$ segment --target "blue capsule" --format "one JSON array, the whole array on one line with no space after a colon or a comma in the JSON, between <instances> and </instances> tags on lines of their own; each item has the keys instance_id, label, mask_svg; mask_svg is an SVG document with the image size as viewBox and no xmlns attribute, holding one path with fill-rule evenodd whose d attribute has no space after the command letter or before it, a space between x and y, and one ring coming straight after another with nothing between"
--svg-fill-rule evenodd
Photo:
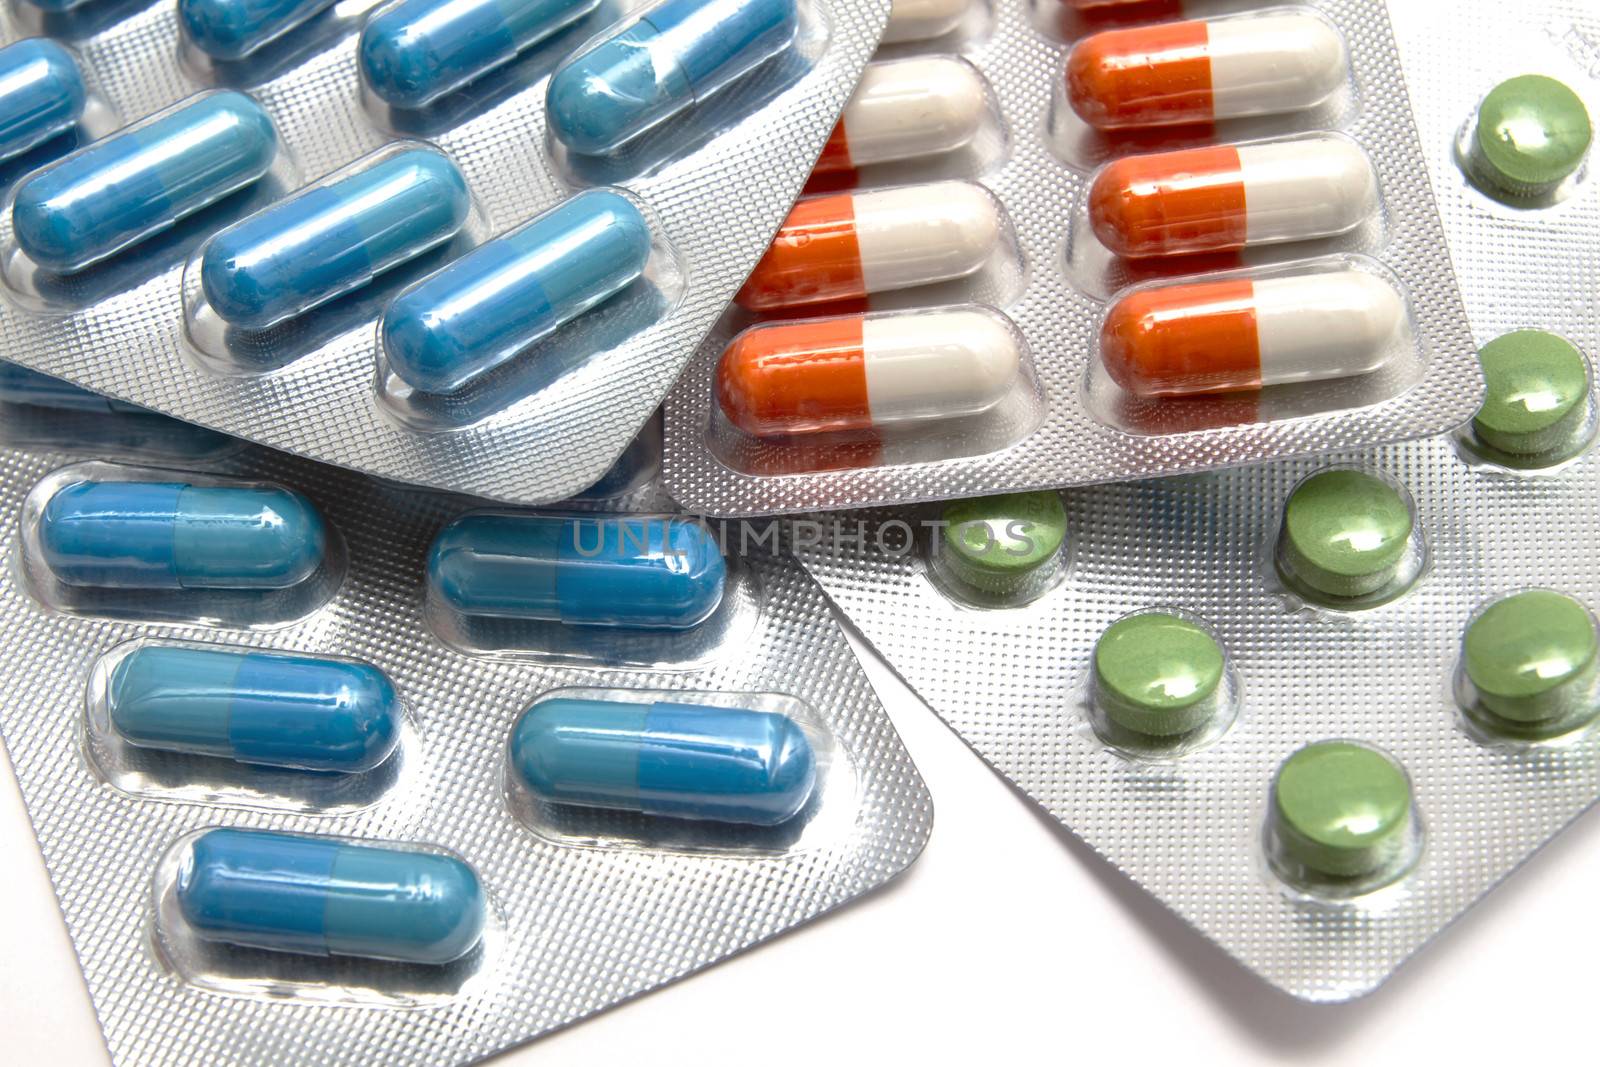
<instances>
[{"instance_id":1,"label":"blue capsule","mask_svg":"<svg viewBox=\"0 0 1600 1067\"><path fill-rule=\"evenodd\" d=\"M587 155L605 154L712 94L787 47L796 33L798 22L795 0L663 0L623 31L601 40L565 62L549 82L546 104L550 132L571 151Z\"/></svg>"},{"instance_id":2,"label":"blue capsule","mask_svg":"<svg viewBox=\"0 0 1600 1067\"><path fill-rule=\"evenodd\" d=\"M10 362L0 361L0 402L66 411L99 414L148 414L145 409L89 391L66 381Z\"/></svg>"},{"instance_id":3,"label":"blue capsule","mask_svg":"<svg viewBox=\"0 0 1600 1067\"><path fill-rule=\"evenodd\" d=\"M484 895L474 870L458 858L431 853L347 843L331 839L252 830L212 829L195 838L178 870L175 900L188 927L202 940L304 955L361 957L440 966L468 954L481 940L486 914Z\"/></svg>"},{"instance_id":4,"label":"blue capsule","mask_svg":"<svg viewBox=\"0 0 1600 1067\"><path fill-rule=\"evenodd\" d=\"M228 324L247 329L263 329L369 283L376 276L453 237L465 223L471 208L466 182L453 162L436 150L421 147L404 149L356 173L330 183L305 190L224 230L209 242L202 256L200 280L207 302Z\"/></svg>"},{"instance_id":5,"label":"blue capsule","mask_svg":"<svg viewBox=\"0 0 1600 1067\"><path fill-rule=\"evenodd\" d=\"M399 0L373 15L362 30L358 52L361 73L368 87L385 102L400 108L417 109L511 61L517 54L597 8L599 0Z\"/></svg>"},{"instance_id":6,"label":"blue capsule","mask_svg":"<svg viewBox=\"0 0 1600 1067\"><path fill-rule=\"evenodd\" d=\"M176 221L263 177L277 154L277 135L268 114L248 96L232 90L202 96L152 121L97 142L22 180L13 205L13 226L18 244L34 263L59 274L79 270L173 225Z\"/></svg>"},{"instance_id":7,"label":"blue capsule","mask_svg":"<svg viewBox=\"0 0 1600 1067\"><path fill-rule=\"evenodd\" d=\"M291 587L310 577L323 562L327 536L322 518L311 503L296 492L279 487L198 486L160 482L83 481L67 485L56 492L43 509L38 532L43 559L58 580L69 585L149 589L275 589Z\"/></svg>"},{"instance_id":8,"label":"blue capsule","mask_svg":"<svg viewBox=\"0 0 1600 1067\"><path fill-rule=\"evenodd\" d=\"M514 726L509 749L510 764L519 781L539 799L553 803L624 810L669 817L770 826L786 823L806 806L817 782L816 759L806 735L794 721L781 714L733 708L666 702L636 703L589 699L553 698L534 704Z\"/></svg>"},{"instance_id":9,"label":"blue capsule","mask_svg":"<svg viewBox=\"0 0 1600 1067\"><path fill-rule=\"evenodd\" d=\"M15 42L0 50L0 160L16 156L73 127L81 117L87 101L87 91L80 71L69 53L54 42L39 37Z\"/></svg>"},{"instance_id":10,"label":"blue capsule","mask_svg":"<svg viewBox=\"0 0 1600 1067\"><path fill-rule=\"evenodd\" d=\"M357 773L374 769L388 758L398 741L401 717L397 693L383 672L367 664L284 654L144 645L120 659L111 676L107 694L108 719L114 732L133 746L222 757L246 763L311 770Z\"/></svg>"},{"instance_id":11,"label":"blue capsule","mask_svg":"<svg viewBox=\"0 0 1600 1067\"><path fill-rule=\"evenodd\" d=\"M381 326L382 343L392 370L414 388L431 394L458 389L628 286L643 274L651 251L651 231L641 212L624 196L605 190L591 190L573 197L519 229L488 242L401 293L386 310Z\"/></svg>"},{"instance_id":12,"label":"blue capsule","mask_svg":"<svg viewBox=\"0 0 1600 1067\"><path fill-rule=\"evenodd\" d=\"M241 59L282 36L331 5L335 0L178 0L178 12L186 35L196 47L215 59L229 61Z\"/></svg>"},{"instance_id":13,"label":"blue capsule","mask_svg":"<svg viewBox=\"0 0 1600 1067\"><path fill-rule=\"evenodd\" d=\"M658 629L685 629L702 623L720 604L726 580L726 565L714 539L702 525L667 516L609 515L566 516L481 512L464 515L442 530L429 552L428 577L431 589L449 606L464 615L527 619L576 625Z\"/></svg>"}]
</instances>

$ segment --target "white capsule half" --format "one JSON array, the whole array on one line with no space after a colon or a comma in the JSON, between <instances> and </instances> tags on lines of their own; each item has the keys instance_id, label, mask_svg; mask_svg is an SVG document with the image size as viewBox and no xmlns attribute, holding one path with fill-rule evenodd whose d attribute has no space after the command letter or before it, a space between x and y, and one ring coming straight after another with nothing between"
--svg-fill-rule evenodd
<instances>
[{"instance_id":1,"label":"white capsule half","mask_svg":"<svg viewBox=\"0 0 1600 1067\"><path fill-rule=\"evenodd\" d=\"M816 168L818 172L847 169L879 163L930 156L959 149L973 141L981 124L987 101L983 79L972 66L956 58L937 56L867 64L856 91L835 128Z\"/></svg>"},{"instance_id":2,"label":"white capsule half","mask_svg":"<svg viewBox=\"0 0 1600 1067\"><path fill-rule=\"evenodd\" d=\"M1015 335L991 315L970 309L867 318L863 325L863 350L867 397L872 423L878 426L981 414L998 404L1014 386L1022 362Z\"/></svg>"},{"instance_id":3,"label":"white capsule half","mask_svg":"<svg viewBox=\"0 0 1600 1067\"><path fill-rule=\"evenodd\" d=\"M1378 187L1375 171L1365 152L1353 142L1337 136L1320 136L1302 140L1241 146L1238 151L1245 194L1246 241L1249 245L1271 243L1346 233L1370 219L1378 211Z\"/></svg>"},{"instance_id":4,"label":"white capsule half","mask_svg":"<svg viewBox=\"0 0 1600 1067\"><path fill-rule=\"evenodd\" d=\"M1399 293L1386 280L1365 271L1346 270L1338 272L1267 279L1255 282L1255 307L1263 386L1348 377L1375 371L1393 355L1405 318L1405 305Z\"/></svg>"},{"instance_id":5,"label":"white capsule half","mask_svg":"<svg viewBox=\"0 0 1600 1067\"><path fill-rule=\"evenodd\" d=\"M1214 119L1220 119L1303 110L1316 106L1336 92L1346 79L1347 57L1342 39L1328 23L1310 14L1288 14L1222 19L1208 23Z\"/></svg>"},{"instance_id":6,"label":"white capsule half","mask_svg":"<svg viewBox=\"0 0 1600 1067\"><path fill-rule=\"evenodd\" d=\"M970 5L970 0L892 0L889 19L880 41L884 44L932 39L950 32L961 22Z\"/></svg>"},{"instance_id":7,"label":"white capsule half","mask_svg":"<svg viewBox=\"0 0 1600 1067\"><path fill-rule=\"evenodd\" d=\"M882 292L964 277L977 271L991 259L1000 239L1001 222L995 202L987 192L972 183L949 181L855 194L855 218L862 276L867 293Z\"/></svg>"}]
</instances>

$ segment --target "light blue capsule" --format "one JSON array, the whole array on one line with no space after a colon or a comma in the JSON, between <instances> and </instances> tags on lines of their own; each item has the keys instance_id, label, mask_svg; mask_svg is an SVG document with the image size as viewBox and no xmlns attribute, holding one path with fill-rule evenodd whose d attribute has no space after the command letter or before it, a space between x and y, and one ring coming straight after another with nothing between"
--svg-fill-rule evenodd
<instances>
[{"instance_id":1,"label":"light blue capsule","mask_svg":"<svg viewBox=\"0 0 1600 1067\"><path fill-rule=\"evenodd\" d=\"M263 329L369 283L376 276L452 238L463 227L472 207L465 180L453 162L433 148L404 149L358 172L328 184L308 189L225 229L208 243L201 259L201 283L207 302L228 324L245 329Z\"/></svg>"},{"instance_id":2,"label":"light blue capsule","mask_svg":"<svg viewBox=\"0 0 1600 1067\"><path fill-rule=\"evenodd\" d=\"M383 672L367 664L275 653L144 645L120 659L112 674L107 691L107 711L112 730L133 746L227 758L246 763L355 774L375 768L387 759L398 742L401 716L397 693Z\"/></svg>"},{"instance_id":3,"label":"light blue capsule","mask_svg":"<svg viewBox=\"0 0 1600 1067\"><path fill-rule=\"evenodd\" d=\"M331 5L335 0L178 0L178 10L185 34L195 46L215 59L229 61L241 59L282 36Z\"/></svg>"},{"instance_id":4,"label":"light blue capsule","mask_svg":"<svg viewBox=\"0 0 1600 1067\"><path fill-rule=\"evenodd\" d=\"M323 563L327 539L324 523L314 506L300 494L281 487L194 486L181 483L84 481L61 487L44 506L37 533L44 561L57 579L67 585L147 589L276 589L292 587L309 578Z\"/></svg>"},{"instance_id":5,"label":"light blue capsule","mask_svg":"<svg viewBox=\"0 0 1600 1067\"><path fill-rule=\"evenodd\" d=\"M31 37L0 49L0 160L14 157L73 127L81 117L87 101L87 92L81 73L71 55L53 41Z\"/></svg>"},{"instance_id":6,"label":"light blue capsule","mask_svg":"<svg viewBox=\"0 0 1600 1067\"><path fill-rule=\"evenodd\" d=\"M789 46L798 28L796 0L663 0L621 31L598 42L568 60L551 78L545 101L550 132L572 152L589 155L607 154L694 103L701 101Z\"/></svg>"},{"instance_id":7,"label":"light blue capsule","mask_svg":"<svg viewBox=\"0 0 1600 1067\"><path fill-rule=\"evenodd\" d=\"M442 530L430 550L427 572L431 589L445 603L462 615L524 619L590 626L613 626L637 629L685 629L703 623L721 603L726 581L726 565L717 543L702 525L670 516L604 515L568 516L481 512L464 515Z\"/></svg>"},{"instance_id":8,"label":"light blue capsule","mask_svg":"<svg viewBox=\"0 0 1600 1067\"><path fill-rule=\"evenodd\" d=\"M362 30L357 59L366 84L379 97L393 106L410 109L422 107L515 58L519 53L594 10L600 0L396 0L373 15Z\"/></svg>"},{"instance_id":9,"label":"light blue capsule","mask_svg":"<svg viewBox=\"0 0 1600 1067\"><path fill-rule=\"evenodd\" d=\"M651 231L641 212L624 196L605 190L590 190L573 197L521 228L486 243L401 293L386 309L381 326L382 344L392 370L409 385L428 394L457 390L628 286L643 274L651 252Z\"/></svg>"},{"instance_id":10,"label":"light blue capsule","mask_svg":"<svg viewBox=\"0 0 1600 1067\"><path fill-rule=\"evenodd\" d=\"M633 811L651 815L775 827L794 818L808 803L817 781L816 758L804 731L791 719L781 714L715 706L668 702L636 703L589 699L553 698L534 704L514 726L509 749L510 764L519 781L536 797L552 803Z\"/></svg>"},{"instance_id":11,"label":"light blue capsule","mask_svg":"<svg viewBox=\"0 0 1600 1067\"><path fill-rule=\"evenodd\" d=\"M400 849L351 844L327 838L238 829L213 829L194 839L179 868L175 889L177 907L193 933L204 940L295 954L353 956L440 966L467 955L481 940L486 917L485 897L473 869L455 857Z\"/></svg>"},{"instance_id":12,"label":"light blue capsule","mask_svg":"<svg viewBox=\"0 0 1600 1067\"><path fill-rule=\"evenodd\" d=\"M78 270L172 226L178 220L263 177L277 154L277 135L268 114L248 96L231 90L203 95L150 122L101 140L22 180L13 204L13 226L18 244L31 260L47 270L65 274Z\"/></svg>"}]
</instances>

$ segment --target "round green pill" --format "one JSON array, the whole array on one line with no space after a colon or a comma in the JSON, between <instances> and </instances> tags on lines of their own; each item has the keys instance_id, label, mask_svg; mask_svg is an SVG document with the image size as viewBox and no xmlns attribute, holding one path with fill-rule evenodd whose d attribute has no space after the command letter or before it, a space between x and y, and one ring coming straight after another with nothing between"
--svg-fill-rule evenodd
<instances>
[{"instance_id":1,"label":"round green pill","mask_svg":"<svg viewBox=\"0 0 1600 1067\"><path fill-rule=\"evenodd\" d=\"M1041 572L1048 573L1058 558L1066 536L1066 514L1059 494L1049 491L997 495L951 502L943 511L943 544L940 558L946 570L955 580L986 594L1005 595L1025 590Z\"/></svg>"},{"instance_id":2,"label":"round green pill","mask_svg":"<svg viewBox=\"0 0 1600 1067\"><path fill-rule=\"evenodd\" d=\"M1475 179L1513 197L1538 197L1552 192L1581 166L1592 141L1591 119L1581 98L1565 84L1543 75L1523 75L1501 83L1486 96L1480 106L1471 145L1470 165Z\"/></svg>"},{"instance_id":3,"label":"round green pill","mask_svg":"<svg viewBox=\"0 0 1600 1067\"><path fill-rule=\"evenodd\" d=\"M1573 443L1587 421L1590 384L1589 368L1582 352L1562 337L1540 330L1519 330L1495 339L1481 349L1478 356L1487 382L1486 399L1473 421L1474 434L1489 447L1514 456L1540 455Z\"/></svg>"},{"instance_id":4,"label":"round green pill","mask_svg":"<svg viewBox=\"0 0 1600 1067\"><path fill-rule=\"evenodd\" d=\"M1151 612L1122 618L1101 635L1094 652L1094 698L1097 708L1119 726L1139 734L1163 738L1189 733L1205 726L1217 710L1217 699L1225 668L1224 654L1212 635L1195 623L1175 615Z\"/></svg>"},{"instance_id":5,"label":"round green pill","mask_svg":"<svg viewBox=\"0 0 1600 1067\"><path fill-rule=\"evenodd\" d=\"M1599 645L1591 612L1572 598L1550 590L1530 590L1497 600L1468 626L1464 641L1464 668L1485 710L1518 726L1594 716L1590 683Z\"/></svg>"},{"instance_id":6,"label":"round green pill","mask_svg":"<svg viewBox=\"0 0 1600 1067\"><path fill-rule=\"evenodd\" d=\"M1355 879L1387 872L1399 873L1413 849L1412 791L1407 775L1395 761L1377 749L1350 741L1327 741L1310 744L1289 756L1280 767L1273 785L1270 815L1279 863L1318 878Z\"/></svg>"},{"instance_id":7,"label":"round green pill","mask_svg":"<svg viewBox=\"0 0 1600 1067\"><path fill-rule=\"evenodd\" d=\"M1349 469L1335 469L1312 475L1297 486L1288 500L1280 542L1280 559L1297 580L1312 591L1336 599L1361 597L1375 593L1394 582L1412 536L1414 521L1408 502L1397 488L1375 474Z\"/></svg>"}]
</instances>

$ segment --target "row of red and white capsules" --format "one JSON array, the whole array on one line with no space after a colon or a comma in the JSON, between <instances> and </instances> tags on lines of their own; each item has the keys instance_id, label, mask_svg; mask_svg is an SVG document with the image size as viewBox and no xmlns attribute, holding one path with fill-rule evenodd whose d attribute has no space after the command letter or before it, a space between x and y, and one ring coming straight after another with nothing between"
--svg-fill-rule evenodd
<instances>
[{"instance_id":1,"label":"row of red and white capsules","mask_svg":"<svg viewBox=\"0 0 1600 1067\"><path fill-rule=\"evenodd\" d=\"M387 4L224 0L19 0L0 47L0 147L7 201L0 215L0 315L12 360L95 391L258 442L382 477L530 505L564 499L598 479L645 424L788 208L888 19L889 0L842 4L834 0L391 0Z\"/></svg>"},{"instance_id":2,"label":"row of red and white capsules","mask_svg":"<svg viewBox=\"0 0 1600 1067\"><path fill-rule=\"evenodd\" d=\"M1183 472L1426 435L1467 418L1482 390L1383 3L1325 0L1285 6L1192 0L1179 12L1174 4L1085 4L1038 0L1029 5L958 4L961 20L934 42L882 48L814 170L811 195L801 199L738 298L749 312L817 316L776 324L730 315L699 353L667 404L667 483L677 501L708 514L775 512L906 502Z\"/></svg>"},{"instance_id":3,"label":"row of red and white capsules","mask_svg":"<svg viewBox=\"0 0 1600 1067\"><path fill-rule=\"evenodd\" d=\"M0 513L10 566L0 578L0 618L16 668L0 678L0 727L114 1057L134 1062L169 1054L178 1033L186 1056L231 1063L275 1056L311 1063L335 1046L356 1059L402 1064L465 1063L543 1034L732 955L884 883L915 859L931 827L930 798L816 586L776 543L665 511L634 463L556 511L519 510L383 481L248 444L11 368L3 401L8 444L0 450Z\"/></svg>"}]
</instances>

